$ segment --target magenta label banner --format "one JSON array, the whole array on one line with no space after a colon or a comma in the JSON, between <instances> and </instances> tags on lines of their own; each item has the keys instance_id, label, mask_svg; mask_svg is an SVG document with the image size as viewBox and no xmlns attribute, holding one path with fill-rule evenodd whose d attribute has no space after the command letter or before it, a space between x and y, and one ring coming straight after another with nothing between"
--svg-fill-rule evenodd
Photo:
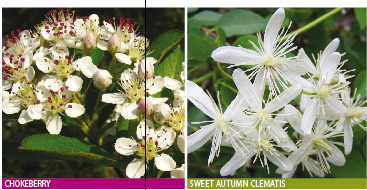
<instances>
[{"instance_id":1,"label":"magenta label banner","mask_svg":"<svg viewBox=\"0 0 367 190\"><path fill-rule=\"evenodd\" d=\"M2 188L5 189L145 189L145 179L112 179L90 178L83 178L79 179L73 178L2 178ZM185 189L185 179L146 179L146 189Z\"/></svg>"}]
</instances>

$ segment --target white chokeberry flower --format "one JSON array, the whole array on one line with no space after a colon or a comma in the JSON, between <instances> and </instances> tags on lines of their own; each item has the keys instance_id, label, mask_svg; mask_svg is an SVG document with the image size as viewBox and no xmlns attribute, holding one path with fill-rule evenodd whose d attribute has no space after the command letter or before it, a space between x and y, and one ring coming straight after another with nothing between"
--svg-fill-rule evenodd
<instances>
[{"instance_id":1,"label":"white chokeberry flower","mask_svg":"<svg viewBox=\"0 0 367 190\"><path fill-rule=\"evenodd\" d=\"M113 78L110 73L107 70L99 69L93 74L93 82L94 84L98 89L103 90L107 88L108 86L112 84L112 78Z\"/></svg>"},{"instance_id":2,"label":"white chokeberry flower","mask_svg":"<svg viewBox=\"0 0 367 190\"><path fill-rule=\"evenodd\" d=\"M153 122L149 120L142 120L139 124L136 131L138 140L127 138L120 138L116 140L115 146L115 150L119 153L125 156L130 156L136 154L142 158L136 158L129 163L126 169L126 175L130 178L139 178L145 174L145 167L150 161L154 159L155 166L162 171L171 171L176 168L176 162L168 155L160 152L167 149L171 146L175 139L176 134L172 129L167 127L163 126L155 130ZM145 123L147 128L145 134ZM145 160L147 161L145 164Z\"/></svg>"}]
</instances>

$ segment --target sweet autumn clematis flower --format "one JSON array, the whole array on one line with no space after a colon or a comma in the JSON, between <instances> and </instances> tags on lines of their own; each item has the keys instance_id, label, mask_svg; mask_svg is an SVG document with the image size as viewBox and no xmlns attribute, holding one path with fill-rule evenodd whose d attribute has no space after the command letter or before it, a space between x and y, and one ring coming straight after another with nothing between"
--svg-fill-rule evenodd
<instances>
[{"instance_id":1,"label":"sweet autumn clematis flower","mask_svg":"<svg viewBox=\"0 0 367 190\"><path fill-rule=\"evenodd\" d=\"M292 47L293 43L294 35L285 39L287 31L282 30L278 36L278 34L283 22L285 16L285 12L283 8L279 8L271 17L265 29L264 39L263 41L259 32L258 35L259 46L257 46L252 42L251 42L256 51L240 47L228 46L223 46L218 48L212 52L211 56L215 61L223 63L231 64L231 66L250 65L255 65L246 71L252 71L249 76L251 80L256 74L255 83L260 83L263 89L267 82L271 94L269 98L270 98L281 92L278 86L279 85L286 90L290 84L295 84L294 79L305 73L303 66L295 61L295 57L286 57L286 54L296 49L296 47Z\"/></svg>"},{"instance_id":2,"label":"sweet autumn clematis flower","mask_svg":"<svg viewBox=\"0 0 367 190\"><path fill-rule=\"evenodd\" d=\"M188 138L188 154L196 150L202 146L213 136L211 149L208 161L208 166L213 160L215 155L219 156L222 141L228 141L232 144L235 149L240 147L236 143L235 139L240 138L240 133L246 125L245 116L243 112L245 106L241 100L238 95L227 108L223 114L222 110L220 105L219 109L211 96L206 94L198 85L191 81L187 81L188 95L188 99L198 108L205 114L213 120L211 121L196 122L196 124L209 123L209 125L203 126L202 125L201 129L192 134Z\"/></svg>"}]
</instances>

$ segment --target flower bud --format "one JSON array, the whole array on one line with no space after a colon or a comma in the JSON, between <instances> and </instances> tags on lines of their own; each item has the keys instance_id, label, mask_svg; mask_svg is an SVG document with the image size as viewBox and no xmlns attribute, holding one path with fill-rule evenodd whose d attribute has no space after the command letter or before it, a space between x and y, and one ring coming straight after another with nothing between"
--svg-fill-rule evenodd
<instances>
[{"instance_id":1,"label":"flower bud","mask_svg":"<svg viewBox=\"0 0 367 190\"><path fill-rule=\"evenodd\" d=\"M151 115L153 112L153 105L149 100L145 100L145 98L142 98L139 103L139 109L141 113L145 113L146 111L147 115Z\"/></svg>"},{"instance_id":2,"label":"flower bud","mask_svg":"<svg viewBox=\"0 0 367 190\"><path fill-rule=\"evenodd\" d=\"M158 61L152 57L147 57L141 61L138 68L139 75L142 77L145 75L146 75L146 79L152 78L154 75L154 64ZM146 64L145 64L145 60L146 60ZM146 68L145 66L146 65Z\"/></svg>"},{"instance_id":3,"label":"flower bud","mask_svg":"<svg viewBox=\"0 0 367 190\"><path fill-rule=\"evenodd\" d=\"M91 50L95 48L96 46L96 38L93 33L89 33L84 37L83 41L84 47L85 49L89 49Z\"/></svg>"},{"instance_id":4,"label":"flower bud","mask_svg":"<svg viewBox=\"0 0 367 190\"><path fill-rule=\"evenodd\" d=\"M120 49L121 45L121 42L119 36L117 34L113 34L112 38L111 36L108 43L108 50L112 52L116 52Z\"/></svg>"},{"instance_id":5,"label":"flower bud","mask_svg":"<svg viewBox=\"0 0 367 190\"><path fill-rule=\"evenodd\" d=\"M165 104L166 103L162 103L157 105L156 105L154 110L154 114L153 116L156 122L157 121L159 123L164 123L168 120L172 118L173 113L169 105Z\"/></svg>"},{"instance_id":6,"label":"flower bud","mask_svg":"<svg viewBox=\"0 0 367 190\"><path fill-rule=\"evenodd\" d=\"M103 90L107 87L112 83L112 77L108 71L107 70L99 69L93 74L93 82L96 87L101 90Z\"/></svg>"},{"instance_id":7,"label":"flower bud","mask_svg":"<svg viewBox=\"0 0 367 190\"><path fill-rule=\"evenodd\" d=\"M9 97L9 92L8 91L4 91L3 89L2 94L2 101L3 101Z\"/></svg>"}]
</instances>

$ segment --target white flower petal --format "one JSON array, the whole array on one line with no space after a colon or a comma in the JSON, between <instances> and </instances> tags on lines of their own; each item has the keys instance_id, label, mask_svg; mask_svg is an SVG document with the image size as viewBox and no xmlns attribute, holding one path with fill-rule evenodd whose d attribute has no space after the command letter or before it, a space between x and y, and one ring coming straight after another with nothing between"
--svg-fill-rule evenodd
<instances>
[{"instance_id":1,"label":"white flower petal","mask_svg":"<svg viewBox=\"0 0 367 190\"><path fill-rule=\"evenodd\" d=\"M217 118L220 114L218 108L215 104L203 90L203 89L193 82L188 80L187 83L187 89L188 87L187 93L188 99L199 109L205 114L211 118L213 119Z\"/></svg>"},{"instance_id":2,"label":"white flower petal","mask_svg":"<svg viewBox=\"0 0 367 190\"><path fill-rule=\"evenodd\" d=\"M277 43L277 38L279 31L282 26L285 16L285 12L283 8L279 8L272 16L269 21L266 27L264 35L264 49L267 54L270 55L273 53L275 44Z\"/></svg>"},{"instance_id":3,"label":"white flower petal","mask_svg":"<svg viewBox=\"0 0 367 190\"><path fill-rule=\"evenodd\" d=\"M97 47L102 50L105 51L109 50L108 49L108 42L100 39L98 39L97 43Z\"/></svg>"},{"instance_id":4,"label":"white flower petal","mask_svg":"<svg viewBox=\"0 0 367 190\"><path fill-rule=\"evenodd\" d=\"M80 104L74 103L69 103L64 106L66 106L65 113L70 117L75 118L81 116L83 113L84 115L85 110L84 106Z\"/></svg>"},{"instance_id":5,"label":"white flower petal","mask_svg":"<svg viewBox=\"0 0 367 190\"><path fill-rule=\"evenodd\" d=\"M158 98L152 97L148 97L147 96L146 101L148 101L154 105L161 104L161 103L165 103L168 99L169 98Z\"/></svg>"},{"instance_id":6,"label":"white flower petal","mask_svg":"<svg viewBox=\"0 0 367 190\"><path fill-rule=\"evenodd\" d=\"M148 79L146 82L146 84L147 92L151 95L155 94L159 92L163 89L164 85L164 79L162 77L158 76L157 76L154 78Z\"/></svg>"},{"instance_id":7,"label":"white flower petal","mask_svg":"<svg viewBox=\"0 0 367 190\"><path fill-rule=\"evenodd\" d=\"M36 120L41 119L42 119L43 116L44 118L43 108L44 110L44 105L42 104L35 104L37 105L32 105L28 106L28 113L31 118Z\"/></svg>"},{"instance_id":8,"label":"white flower petal","mask_svg":"<svg viewBox=\"0 0 367 190\"><path fill-rule=\"evenodd\" d=\"M182 88L183 86L183 84L179 81L166 76L165 78L164 76L164 81L165 87L171 90L177 90Z\"/></svg>"},{"instance_id":9,"label":"white flower petal","mask_svg":"<svg viewBox=\"0 0 367 190\"><path fill-rule=\"evenodd\" d=\"M187 152L190 153L196 150L202 146L212 137L214 133L217 128L216 124L209 124L211 125L204 126L199 130L189 136L188 135L187 144Z\"/></svg>"},{"instance_id":10,"label":"white flower petal","mask_svg":"<svg viewBox=\"0 0 367 190\"><path fill-rule=\"evenodd\" d=\"M272 101L265 105L264 111L265 110L269 113L275 112L276 111L282 108L291 101L299 95L302 90L299 86L293 86L285 90L280 94L273 99Z\"/></svg>"},{"instance_id":11,"label":"white flower petal","mask_svg":"<svg viewBox=\"0 0 367 190\"><path fill-rule=\"evenodd\" d=\"M139 114L138 108L138 104L134 103L125 103L124 105L123 103L121 110L122 108L121 115L122 116L126 119L136 119Z\"/></svg>"},{"instance_id":12,"label":"white flower petal","mask_svg":"<svg viewBox=\"0 0 367 190\"><path fill-rule=\"evenodd\" d=\"M211 57L217 62L232 64L241 65L252 65L255 63L251 60L255 60L257 53L251 50L245 49L241 47L227 46L223 46L216 49L212 52Z\"/></svg>"},{"instance_id":13,"label":"white flower petal","mask_svg":"<svg viewBox=\"0 0 367 190\"><path fill-rule=\"evenodd\" d=\"M126 98L126 96L124 94L120 93L109 93L107 94L103 94L102 97L102 102L114 104L121 104L125 102Z\"/></svg>"},{"instance_id":14,"label":"white flower petal","mask_svg":"<svg viewBox=\"0 0 367 190\"><path fill-rule=\"evenodd\" d=\"M2 83L2 90L7 90L11 88L12 86L12 81L10 80L4 80L3 78Z\"/></svg>"},{"instance_id":15,"label":"white flower petal","mask_svg":"<svg viewBox=\"0 0 367 190\"><path fill-rule=\"evenodd\" d=\"M26 71L26 77L27 81L32 81L35 75L35 71L33 67L31 66L29 66Z\"/></svg>"},{"instance_id":16,"label":"white flower petal","mask_svg":"<svg viewBox=\"0 0 367 190\"><path fill-rule=\"evenodd\" d=\"M160 155L155 157L154 159L155 165L159 170L164 171L170 171L176 168L176 162L168 155L163 153Z\"/></svg>"},{"instance_id":17,"label":"white flower petal","mask_svg":"<svg viewBox=\"0 0 367 190\"><path fill-rule=\"evenodd\" d=\"M22 110L22 111L19 117L18 122L21 124L25 124L31 121L33 121L33 119L31 118L26 110Z\"/></svg>"},{"instance_id":18,"label":"white flower petal","mask_svg":"<svg viewBox=\"0 0 367 190\"><path fill-rule=\"evenodd\" d=\"M45 73L49 73L49 72L53 71L55 65L54 64L52 60L48 58L44 57L43 57L36 59L36 65L38 69Z\"/></svg>"},{"instance_id":19,"label":"white flower petal","mask_svg":"<svg viewBox=\"0 0 367 190\"><path fill-rule=\"evenodd\" d=\"M338 52L334 52L336 53L331 54L331 56L326 59L326 63L323 64L321 68L321 74L320 79L326 82L326 84L329 84L332 80L337 70L337 68L339 64L341 59L341 54Z\"/></svg>"},{"instance_id":20,"label":"white flower petal","mask_svg":"<svg viewBox=\"0 0 367 190\"><path fill-rule=\"evenodd\" d=\"M95 65L94 65L90 56L86 56L77 60L73 63L79 71L80 70L86 77L91 78L92 78L94 73L98 70L98 67Z\"/></svg>"},{"instance_id":21,"label":"white flower petal","mask_svg":"<svg viewBox=\"0 0 367 190\"><path fill-rule=\"evenodd\" d=\"M328 59L331 55L332 54L335 52L339 45L340 41L338 38L336 38L331 42L330 42L326 48L325 48L320 57L320 63L321 65L319 66L323 67L324 62L325 64L326 59Z\"/></svg>"},{"instance_id":22,"label":"white flower petal","mask_svg":"<svg viewBox=\"0 0 367 190\"><path fill-rule=\"evenodd\" d=\"M281 153L279 151L275 150L276 154L268 152L269 151L263 151L263 152L267 159L268 159L274 164L280 168L286 171L292 171L293 167L294 167L292 162Z\"/></svg>"},{"instance_id":23,"label":"white flower petal","mask_svg":"<svg viewBox=\"0 0 367 190\"><path fill-rule=\"evenodd\" d=\"M303 135L303 130L301 128L302 115L294 106L290 105L286 105L284 108L284 114L286 114L286 116L287 120L293 129L298 133Z\"/></svg>"},{"instance_id":24,"label":"white flower petal","mask_svg":"<svg viewBox=\"0 0 367 190\"><path fill-rule=\"evenodd\" d=\"M138 126L136 131L137 137L138 139L142 139L147 136L151 137L155 136L155 131L154 124L151 120L145 119L147 120L141 120L141 121ZM145 124L146 122L146 127L147 127L146 131L145 131ZM146 136L145 133L147 131Z\"/></svg>"},{"instance_id":25,"label":"white flower petal","mask_svg":"<svg viewBox=\"0 0 367 190\"><path fill-rule=\"evenodd\" d=\"M139 149L138 145L136 141L129 138L118 138L116 141L115 146L115 150L119 153L126 156L132 155Z\"/></svg>"},{"instance_id":26,"label":"white flower petal","mask_svg":"<svg viewBox=\"0 0 367 190\"><path fill-rule=\"evenodd\" d=\"M177 144L179 148L182 153L185 153L185 136L183 135L178 135L177 140Z\"/></svg>"},{"instance_id":27,"label":"white flower petal","mask_svg":"<svg viewBox=\"0 0 367 190\"><path fill-rule=\"evenodd\" d=\"M130 65L131 65L132 62L130 56L127 55L123 53L116 53L115 55L117 60L122 63L124 63Z\"/></svg>"},{"instance_id":28,"label":"white flower petal","mask_svg":"<svg viewBox=\"0 0 367 190\"><path fill-rule=\"evenodd\" d=\"M297 60L298 61L303 65L306 70L306 72L312 73L312 74L316 73L316 68L315 66L309 58L303 49L304 48L301 48L298 53Z\"/></svg>"},{"instance_id":29,"label":"white flower petal","mask_svg":"<svg viewBox=\"0 0 367 190\"><path fill-rule=\"evenodd\" d=\"M337 166L344 166L344 165L346 161L346 160L343 153L334 145L332 143L328 143L329 146L332 147L333 150L330 156L327 157L327 160L333 164Z\"/></svg>"},{"instance_id":30,"label":"white flower petal","mask_svg":"<svg viewBox=\"0 0 367 190\"><path fill-rule=\"evenodd\" d=\"M143 159L135 159L129 163L126 169L126 175L130 178L139 178L145 174L145 160Z\"/></svg>"},{"instance_id":31,"label":"white flower petal","mask_svg":"<svg viewBox=\"0 0 367 190\"><path fill-rule=\"evenodd\" d=\"M250 155L249 155L245 158L239 154L237 153L235 153L231 159L220 169L220 175L222 176L226 176L230 175L243 166L246 162L250 160L254 154L254 153L255 152L251 151Z\"/></svg>"},{"instance_id":32,"label":"white flower petal","mask_svg":"<svg viewBox=\"0 0 367 190\"><path fill-rule=\"evenodd\" d=\"M70 88L67 89L74 92L79 92L81 90L83 81L79 76L69 75L69 76L65 83L66 86Z\"/></svg>"},{"instance_id":33,"label":"white flower petal","mask_svg":"<svg viewBox=\"0 0 367 190\"><path fill-rule=\"evenodd\" d=\"M306 106L304 114L303 113L301 128L304 132L304 134L310 134L312 130L313 125L315 121L316 116L318 109L318 103L315 99L311 99L308 101L308 105Z\"/></svg>"},{"instance_id":34,"label":"white flower petal","mask_svg":"<svg viewBox=\"0 0 367 190\"><path fill-rule=\"evenodd\" d=\"M19 112L20 110L20 106L21 106L19 101L10 101L10 99L15 99L15 96L10 96L9 98L5 99L2 103L2 109L4 113L9 114L14 114Z\"/></svg>"},{"instance_id":35,"label":"white flower petal","mask_svg":"<svg viewBox=\"0 0 367 190\"><path fill-rule=\"evenodd\" d=\"M183 165L179 168L177 168L171 171L171 178L185 178L185 164L181 164Z\"/></svg>"},{"instance_id":36,"label":"white flower petal","mask_svg":"<svg viewBox=\"0 0 367 190\"><path fill-rule=\"evenodd\" d=\"M61 117L57 114L56 115L48 114L45 118L46 127L49 133L52 134L59 134L61 132L62 126L62 121Z\"/></svg>"},{"instance_id":37,"label":"white flower petal","mask_svg":"<svg viewBox=\"0 0 367 190\"><path fill-rule=\"evenodd\" d=\"M155 138L158 144L157 146L162 149L166 149L170 147L173 143L175 141L176 135L176 134L172 128L164 126L163 126L156 131L155 132L155 137L153 137L154 140Z\"/></svg>"},{"instance_id":38,"label":"white flower petal","mask_svg":"<svg viewBox=\"0 0 367 190\"><path fill-rule=\"evenodd\" d=\"M353 132L351 123L348 121L344 121L344 140L345 154L348 155L351 153L353 144Z\"/></svg>"}]
</instances>

